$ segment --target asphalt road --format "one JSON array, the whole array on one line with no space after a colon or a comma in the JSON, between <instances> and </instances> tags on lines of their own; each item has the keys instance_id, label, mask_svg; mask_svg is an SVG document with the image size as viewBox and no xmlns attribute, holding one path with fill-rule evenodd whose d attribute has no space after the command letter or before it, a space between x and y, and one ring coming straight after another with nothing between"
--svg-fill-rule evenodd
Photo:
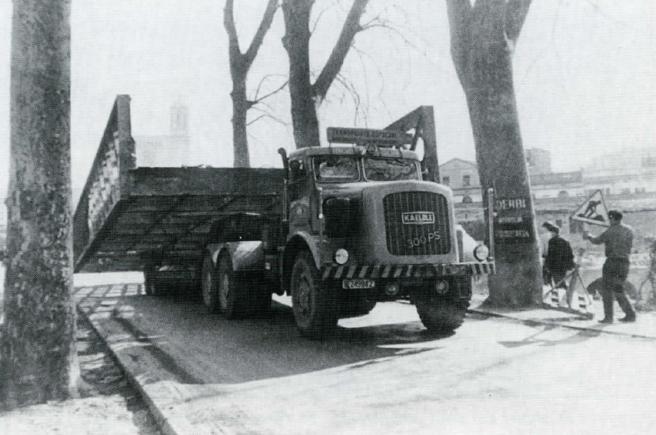
<instances>
[{"instance_id":1,"label":"asphalt road","mask_svg":"<svg viewBox=\"0 0 656 435\"><path fill-rule=\"evenodd\" d=\"M503 319L471 316L453 336L439 337L428 335L418 320L413 306L402 303L379 304L369 316L343 320L334 338L320 343L301 338L295 329L292 312L284 298L275 304L270 318L230 321L206 312L198 300L181 297L154 298L141 295L139 285L78 287L77 295L85 309L118 324L137 339L125 339L124 347L144 346L171 376L168 381L186 397L170 409L186 417L190 423L211 433L324 434L345 433L361 434L406 433L502 434L513 433L639 434L656 432L656 373L654 341L540 325L528 325Z\"/></svg>"}]
</instances>

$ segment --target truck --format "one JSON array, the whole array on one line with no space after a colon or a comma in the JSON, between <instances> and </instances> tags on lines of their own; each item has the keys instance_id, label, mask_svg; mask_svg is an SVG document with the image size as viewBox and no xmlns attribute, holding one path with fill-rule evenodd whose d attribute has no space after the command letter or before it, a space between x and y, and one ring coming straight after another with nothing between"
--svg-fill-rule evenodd
<instances>
[{"instance_id":1,"label":"truck","mask_svg":"<svg viewBox=\"0 0 656 435\"><path fill-rule=\"evenodd\" d=\"M298 331L304 336L315 340L330 336L341 318L368 314L378 302L404 300L414 304L421 322L430 331L442 333L452 331L461 326L472 295L472 277L494 273L493 246L478 245L473 253L463 253L461 231L457 231L452 191L438 182L437 149L432 107L422 106L383 129L328 128L328 146L302 148L288 152L278 149L283 168L138 167L131 132L129 95L117 95L104 134L74 215L74 255L76 272L143 270L145 294L159 296L175 285L200 291L205 308L231 319L264 314L271 308L273 294L289 296ZM424 149L420 159L418 145Z\"/></svg>"}]
</instances>

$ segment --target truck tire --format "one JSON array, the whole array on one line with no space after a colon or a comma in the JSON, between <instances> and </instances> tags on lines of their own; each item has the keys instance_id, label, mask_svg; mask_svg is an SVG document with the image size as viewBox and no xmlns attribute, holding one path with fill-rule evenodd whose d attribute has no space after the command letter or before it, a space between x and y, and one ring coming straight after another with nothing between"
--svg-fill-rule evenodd
<instances>
[{"instance_id":1,"label":"truck tire","mask_svg":"<svg viewBox=\"0 0 656 435\"><path fill-rule=\"evenodd\" d=\"M308 251L302 251L297 254L292 269L290 286L292 297L292 306L297 326L302 336L313 339L322 339L330 335L337 326L337 306L335 289L328 286L322 286L320 277L311 255Z\"/></svg>"},{"instance_id":2,"label":"truck tire","mask_svg":"<svg viewBox=\"0 0 656 435\"><path fill-rule=\"evenodd\" d=\"M469 298L460 298L458 294L449 294L442 296L435 294L432 286L413 293L412 298L419 316L423 324L430 332L434 333L443 334L450 333L462 325L466 315L466 311L469 306ZM471 278L458 284L471 286ZM453 287L451 291L457 291Z\"/></svg>"},{"instance_id":3,"label":"truck tire","mask_svg":"<svg viewBox=\"0 0 656 435\"><path fill-rule=\"evenodd\" d=\"M201 269L201 292L203 304L209 313L214 313L218 312L219 306L219 300L216 277L216 270L210 255L206 254L204 257Z\"/></svg>"},{"instance_id":4,"label":"truck tire","mask_svg":"<svg viewBox=\"0 0 656 435\"><path fill-rule=\"evenodd\" d=\"M243 280L237 280L233 271L232 262L229 255L224 254L219 257L217 268L217 277L218 299L219 309L226 319L234 319L242 317L247 313L248 301L248 293L246 288L244 288L247 283Z\"/></svg>"}]
</instances>

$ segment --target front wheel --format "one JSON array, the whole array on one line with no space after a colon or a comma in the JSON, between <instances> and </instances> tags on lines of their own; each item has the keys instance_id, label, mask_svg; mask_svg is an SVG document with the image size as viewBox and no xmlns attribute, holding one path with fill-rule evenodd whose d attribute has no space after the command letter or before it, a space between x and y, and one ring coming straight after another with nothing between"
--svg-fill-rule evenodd
<instances>
[{"instance_id":1,"label":"front wheel","mask_svg":"<svg viewBox=\"0 0 656 435\"><path fill-rule=\"evenodd\" d=\"M432 286L428 286L419 290L413 294L413 301L416 306L417 312L423 324L430 332L442 334L450 333L462 325L466 315L466 311L469 306L469 297L460 297L461 294L470 295L471 285L471 278L467 277L466 279L460 280L457 279L451 280L451 287L446 295L439 295Z\"/></svg>"},{"instance_id":2,"label":"front wheel","mask_svg":"<svg viewBox=\"0 0 656 435\"><path fill-rule=\"evenodd\" d=\"M303 336L313 339L321 339L333 332L337 324L337 311L335 291L328 286L322 286L320 277L311 255L308 251L301 251L296 257L292 270L291 279L292 306L297 327Z\"/></svg>"}]
</instances>

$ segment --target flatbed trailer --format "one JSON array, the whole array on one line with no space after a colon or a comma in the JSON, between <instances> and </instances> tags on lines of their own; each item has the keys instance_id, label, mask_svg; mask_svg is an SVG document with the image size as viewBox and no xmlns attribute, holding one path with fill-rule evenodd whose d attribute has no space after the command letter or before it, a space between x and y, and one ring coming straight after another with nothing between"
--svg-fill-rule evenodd
<instances>
[{"instance_id":1,"label":"flatbed trailer","mask_svg":"<svg viewBox=\"0 0 656 435\"><path fill-rule=\"evenodd\" d=\"M257 169L194 167L166 168L137 167L130 123L130 97L121 94L116 99L91 170L74 214L74 250L75 272L140 271L145 263L195 266L201 263L203 251L212 223L225 216L240 212L250 212L268 215L274 217L282 212L280 197L283 187L283 169Z\"/></svg>"},{"instance_id":2,"label":"flatbed trailer","mask_svg":"<svg viewBox=\"0 0 656 435\"><path fill-rule=\"evenodd\" d=\"M467 261L455 217L452 191L439 181L433 112L431 106L421 106L383 129L328 128L329 147L300 148L288 154L280 148L283 169L185 167L181 168L139 168L135 158L135 144L131 134L129 95L120 95L116 99L74 216L74 254L76 272L143 270L146 295L159 295L173 284L199 290L206 308L229 319L264 313L271 307L271 293L290 294L297 327L308 338L325 338L335 329L338 319L366 314L379 302L409 298L415 305L421 321L430 330L442 333L454 330L462 324L472 294L472 276L494 272L493 247L477 246L472 253L476 261ZM423 159L415 150L419 139L424 145ZM488 212L493 197L488 193Z\"/></svg>"}]
</instances>

